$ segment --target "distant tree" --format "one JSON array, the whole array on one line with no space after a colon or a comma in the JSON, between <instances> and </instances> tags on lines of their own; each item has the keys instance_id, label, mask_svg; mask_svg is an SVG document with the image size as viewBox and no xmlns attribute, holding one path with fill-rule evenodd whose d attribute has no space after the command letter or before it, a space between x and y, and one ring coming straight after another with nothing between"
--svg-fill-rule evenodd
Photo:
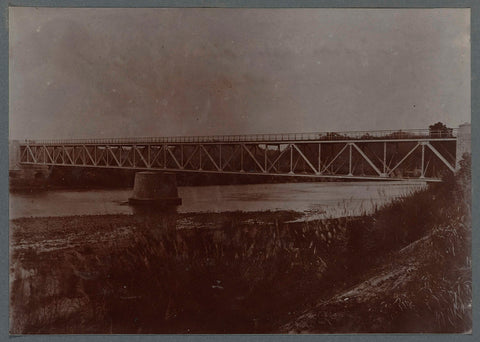
<instances>
[{"instance_id":1,"label":"distant tree","mask_svg":"<svg viewBox=\"0 0 480 342\"><path fill-rule=\"evenodd\" d=\"M439 131L446 130L447 128L447 127L444 123L440 122L438 122L434 124L429 126L429 130L432 131Z\"/></svg>"},{"instance_id":2,"label":"distant tree","mask_svg":"<svg viewBox=\"0 0 480 342\"><path fill-rule=\"evenodd\" d=\"M447 127L444 123L440 122L438 122L434 124L429 126L429 135L432 137L448 137L452 136L452 129Z\"/></svg>"},{"instance_id":3,"label":"distant tree","mask_svg":"<svg viewBox=\"0 0 480 342\"><path fill-rule=\"evenodd\" d=\"M372 136L368 133L367 133L363 135L362 134L361 139L371 139L375 137Z\"/></svg>"},{"instance_id":4,"label":"distant tree","mask_svg":"<svg viewBox=\"0 0 480 342\"><path fill-rule=\"evenodd\" d=\"M471 154L466 152L467 153L463 153L462 158L459 162L459 165L458 176L460 180L468 184L472 183L471 182Z\"/></svg>"},{"instance_id":5,"label":"distant tree","mask_svg":"<svg viewBox=\"0 0 480 342\"><path fill-rule=\"evenodd\" d=\"M326 138L330 140L334 140L339 139L343 137L342 135L336 132L327 132L326 134Z\"/></svg>"},{"instance_id":6,"label":"distant tree","mask_svg":"<svg viewBox=\"0 0 480 342\"><path fill-rule=\"evenodd\" d=\"M396 131L391 133L387 135L386 134L386 138L405 138L406 136L406 132L404 132L400 130L398 131Z\"/></svg>"}]
</instances>

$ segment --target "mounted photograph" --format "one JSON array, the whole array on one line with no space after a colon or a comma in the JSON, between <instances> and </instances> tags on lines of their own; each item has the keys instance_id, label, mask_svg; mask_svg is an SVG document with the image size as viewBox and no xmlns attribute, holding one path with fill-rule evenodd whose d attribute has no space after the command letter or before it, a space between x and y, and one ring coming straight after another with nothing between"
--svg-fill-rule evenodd
<instances>
[{"instance_id":1,"label":"mounted photograph","mask_svg":"<svg viewBox=\"0 0 480 342\"><path fill-rule=\"evenodd\" d=\"M441 333L472 334L471 80L470 8L405 9L293 8L99 8L9 7L9 334L290 334Z\"/></svg>"}]
</instances>

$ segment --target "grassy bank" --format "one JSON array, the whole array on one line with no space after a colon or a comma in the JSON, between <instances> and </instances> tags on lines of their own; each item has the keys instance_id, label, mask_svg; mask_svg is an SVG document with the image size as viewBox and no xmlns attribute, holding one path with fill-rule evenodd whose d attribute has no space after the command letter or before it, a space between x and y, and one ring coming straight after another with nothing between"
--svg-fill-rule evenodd
<instances>
[{"instance_id":1,"label":"grassy bank","mask_svg":"<svg viewBox=\"0 0 480 342\"><path fill-rule=\"evenodd\" d=\"M291 223L302 215L294 212L223 213L215 214L141 213L132 216L122 215L20 219L11 221L11 333L262 333L295 332L417 332L467 331L471 325L471 306L469 174L462 171L456 179L450 179L379 209L369 216Z\"/></svg>"},{"instance_id":2,"label":"grassy bank","mask_svg":"<svg viewBox=\"0 0 480 342\"><path fill-rule=\"evenodd\" d=\"M304 311L297 317L283 326L279 331L293 333L339 333L436 332L462 333L471 331L472 324L471 223L471 171L468 157L462 163L462 168L456 176L445 178L443 183L433 185L427 190L399 200L383 208L369 218L370 224L361 225L357 231L352 231L350 243L355 255L351 264L354 283L350 288L341 289L331 296L317 300L315 307Z\"/></svg>"},{"instance_id":3,"label":"grassy bank","mask_svg":"<svg viewBox=\"0 0 480 342\"><path fill-rule=\"evenodd\" d=\"M335 251L345 249L346 219L319 221L306 226L302 224L291 225L286 223L299 217L299 212L263 212L255 213L233 212L220 214L170 214L125 216L121 215L60 218L19 219L12 222L12 306L12 332L103 333L132 333L247 332L272 330L297 310L299 302L314 294L308 291L318 283L327 270Z\"/></svg>"}]
</instances>

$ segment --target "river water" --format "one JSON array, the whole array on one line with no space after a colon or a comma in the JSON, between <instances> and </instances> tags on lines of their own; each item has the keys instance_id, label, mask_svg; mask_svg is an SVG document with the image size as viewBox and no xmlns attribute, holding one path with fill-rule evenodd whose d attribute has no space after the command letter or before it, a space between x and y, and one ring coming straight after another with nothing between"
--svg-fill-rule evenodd
<instances>
[{"instance_id":1,"label":"river water","mask_svg":"<svg viewBox=\"0 0 480 342\"><path fill-rule=\"evenodd\" d=\"M376 207L425 187L425 182L325 182L321 183L303 183L178 187L183 203L176 209L182 216L173 212L148 213L136 210L127 204L132 189L76 190L51 190L28 193L10 192L10 218L37 217L31 220L12 221L10 229L12 312L13 331L21 333L147 333L278 333L283 325L316 301L326 298L331 291L350 288L362 268L358 266L365 249L357 250L360 240L365 242L360 225L369 220L337 220L317 221L313 224L283 224L294 219L303 220L352 216L370 212ZM302 213L271 213L267 210L291 210ZM88 215L133 214L126 217ZM193 215L201 212L216 212L220 215ZM50 312L54 314L38 316L37 312ZM82 217L60 217L72 215L87 215Z\"/></svg>"},{"instance_id":2,"label":"river water","mask_svg":"<svg viewBox=\"0 0 480 342\"><path fill-rule=\"evenodd\" d=\"M179 187L178 191L183 203L176 209L180 213L207 212L292 210L304 213L304 217L310 219L314 218L352 216L372 212L374 208L390 202L395 199L426 187L425 182L411 181L395 182L339 182L268 184L213 186ZM131 195L132 189L106 189L104 190L57 190L39 191L31 193L10 193L10 218L82 215L124 214L133 214L132 208L126 203Z\"/></svg>"}]
</instances>

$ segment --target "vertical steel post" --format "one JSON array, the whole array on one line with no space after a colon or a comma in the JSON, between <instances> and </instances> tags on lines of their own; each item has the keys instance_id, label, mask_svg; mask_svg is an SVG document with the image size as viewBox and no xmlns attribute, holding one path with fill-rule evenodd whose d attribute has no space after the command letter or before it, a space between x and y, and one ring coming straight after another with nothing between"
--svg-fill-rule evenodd
<instances>
[{"instance_id":1,"label":"vertical steel post","mask_svg":"<svg viewBox=\"0 0 480 342\"><path fill-rule=\"evenodd\" d=\"M238 145L240 146L241 156L241 168L240 172L243 172L244 170L243 165L244 161L243 158L244 160L243 155L243 146L242 144Z\"/></svg>"},{"instance_id":2,"label":"vertical steel post","mask_svg":"<svg viewBox=\"0 0 480 342\"><path fill-rule=\"evenodd\" d=\"M277 147L277 155L275 156L276 158L275 158L273 163L272 164L273 167L275 163L275 159L278 158L279 155L280 157L281 152L280 148L280 144L278 144ZM278 169L281 169L281 165L278 165ZM278 164L279 164L278 160L277 163Z\"/></svg>"},{"instance_id":3,"label":"vertical steel post","mask_svg":"<svg viewBox=\"0 0 480 342\"><path fill-rule=\"evenodd\" d=\"M222 159L222 144L220 144L219 147L219 166L220 170L222 170L223 172Z\"/></svg>"},{"instance_id":4,"label":"vertical steel post","mask_svg":"<svg viewBox=\"0 0 480 342\"><path fill-rule=\"evenodd\" d=\"M202 170L202 152L201 145L199 145L199 170Z\"/></svg>"},{"instance_id":5,"label":"vertical steel post","mask_svg":"<svg viewBox=\"0 0 480 342\"><path fill-rule=\"evenodd\" d=\"M384 143L383 163L383 172L385 175L386 171L386 140Z\"/></svg>"},{"instance_id":6,"label":"vertical steel post","mask_svg":"<svg viewBox=\"0 0 480 342\"><path fill-rule=\"evenodd\" d=\"M264 155L264 169L266 174L267 172L268 164L267 160L267 156L268 146L269 145L265 144Z\"/></svg>"},{"instance_id":7,"label":"vertical steel post","mask_svg":"<svg viewBox=\"0 0 480 342\"><path fill-rule=\"evenodd\" d=\"M133 155L133 166L135 169L136 165L136 153L137 147L136 145L132 145Z\"/></svg>"},{"instance_id":8,"label":"vertical steel post","mask_svg":"<svg viewBox=\"0 0 480 342\"><path fill-rule=\"evenodd\" d=\"M150 169L151 165L151 146L149 143L147 146L147 159L148 165L147 165Z\"/></svg>"},{"instance_id":9,"label":"vertical steel post","mask_svg":"<svg viewBox=\"0 0 480 342\"><path fill-rule=\"evenodd\" d=\"M164 156L164 169L166 169L166 165L167 151L167 145L163 145L164 151L163 150L164 154L163 152Z\"/></svg>"},{"instance_id":10,"label":"vertical steel post","mask_svg":"<svg viewBox=\"0 0 480 342\"><path fill-rule=\"evenodd\" d=\"M290 173L293 174L293 146L294 145L290 144Z\"/></svg>"},{"instance_id":11,"label":"vertical steel post","mask_svg":"<svg viewBox=\"0 0 480 342\"><path fill-rule=\"evenodd\" d=\"M352 176L352 145L353 144L349 143L349 176Z\"/></svg>"},{"instance_id":12,"label":"vertical steel post","mask_svg":"<svg viewBox=\"0 0 480 342\"><path fill-rule=\"evenodd\" d=\"M425 143L422 143L422 150L421 167L421 174L420 178L425 178L424 171L424 167L425 147Z\"/></svg>"},{"instance_id":13,"label":"vertical steel post","mask_svg":"<svg viewBox=\"0 0 480 342\"><path fill-rule=\"evenodd\" d=\"M321 166L321 143L318 143L318 173L320 174L322 173Z\"/></svg>"},{"instance_id":14,"label":"vertical steel post","mask_svg":"<svg viewBox=\"0 0 480 342\"><path fill-rule=\"evenodd\" d=\"M119 167L124 166L124 163L127 158L126 158L122 160L123 154L123 147L119 145L117 148L118 155L116 155L118 162L117 163Z\"/></svg>"}]
</instances>

